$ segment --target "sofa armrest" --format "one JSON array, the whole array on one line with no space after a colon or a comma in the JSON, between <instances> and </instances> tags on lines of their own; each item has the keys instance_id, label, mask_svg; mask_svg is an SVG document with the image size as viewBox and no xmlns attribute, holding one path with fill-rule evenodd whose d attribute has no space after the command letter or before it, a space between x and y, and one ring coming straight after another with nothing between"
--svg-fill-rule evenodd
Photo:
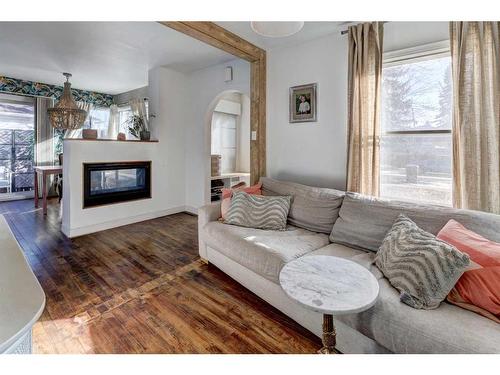
<instances>
[{"instance_id":1,"label":"sofa armrest","mask_svg":"<svg viewBox=\"0 0 500 375\"><path fill-rule=\"evenodd\" d=\"M204 240L204 227L207 223L217 221L221 216L221 205L220 201L215 203L209 204L201 207L198 211L198 230L199 252L200 256L204 262L208 262L206 244Z\"/></svg>"},{"instance_id":2,"label":"sofa armrest","mask_svg":"<svg viewBox=\"0 0 500 375\"><path fill-rule=\"evenodd\" d=\"M199 227L201 227L208 223L213 221L217 221L221 216L221 205L220 201L215 203L210 204L200 207L198 210L198 223Z\"/></svg>"}]
</instances>

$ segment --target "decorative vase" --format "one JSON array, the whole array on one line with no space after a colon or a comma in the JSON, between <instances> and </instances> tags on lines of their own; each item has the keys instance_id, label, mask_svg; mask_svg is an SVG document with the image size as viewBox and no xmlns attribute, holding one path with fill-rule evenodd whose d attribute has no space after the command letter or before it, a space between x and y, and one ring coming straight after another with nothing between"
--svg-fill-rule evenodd
<instances>
[{"instance_id":1,"label":"decorative vase","mask_svg":"<svg viewBox=\"0 0 500 375\"><path fill-rule=\"evenodd\" d=\"M140 131L140 139L144 141L149 141L150 139L150 131L144 130L142 131Z\"/></svg>"}]
</instances>

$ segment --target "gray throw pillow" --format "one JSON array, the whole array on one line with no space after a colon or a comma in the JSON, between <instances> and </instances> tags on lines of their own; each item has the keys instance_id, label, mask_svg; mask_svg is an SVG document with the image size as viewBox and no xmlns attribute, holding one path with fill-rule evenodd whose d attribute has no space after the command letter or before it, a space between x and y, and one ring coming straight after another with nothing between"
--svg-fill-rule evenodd
<instances>
[{"instance_id":1,"label":"gray throw pillow","mask_svg":"<svg viewBox=\"0 0 500 375\"><path fill-rule=\"evenodd\" d=\"M278 230L286 230L287 217L290 208L291 196L267 196L251 195L244 192L235 192L231 200L231 204L226 216L224 223L246 227L261 229Z\"/></svg>"},{"instance_id":2,"label":"gray throw pillow","mask_svg":"<svg viewBox=\"0 0 500 375\"><path fill-rule=\"evenodd\" d=\"M469 265L469 258L467 254L461 252L451 245L438 239L433 235L419 228L414 222L404 215L399 215L392 227L386 235L377 253L375 260L376 265L388 279L391 284L401 292L400 300L411 307L419 309L435 309L446 297L460 277Z\"/></svg>"},{"instance_id":3,"label":"gray throw pillow","mask_svg":"<svg viewBox=\"0 0 500 375\"><path fill-rule=\"evenodd\" d=\"M288 216L288 221L291 225L312 231L322 233L331 233L333 226L339 215L339 211L342 203L345 192L333 189L313 187L292 182L276 180L268 177L261 177L260 181L262 184L262 194L268 196L291 196L292 198L290 209Z\"/></svg>"}]
</instances>

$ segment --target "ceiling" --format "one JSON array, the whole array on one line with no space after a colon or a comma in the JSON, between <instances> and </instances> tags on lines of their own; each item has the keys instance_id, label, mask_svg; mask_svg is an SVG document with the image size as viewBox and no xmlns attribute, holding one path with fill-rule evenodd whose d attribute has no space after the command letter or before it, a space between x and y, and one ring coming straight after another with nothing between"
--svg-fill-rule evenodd
<instances>
[{"instance_id":1,"label":"ceiling","mask_svg":"<svg viewBox=\"0 0 500 375\"><path fill-rule=\"evenodd\" d=\"M74 88L89 90L111 94L121 93L148 85L148 69L160 66L167 66L182 72L188 72L232 60L233 56L155 22L0 22L0 75L51 84L61 85L64 79L61 72L69 72L73 74L71 81Z\"/></svg>"},{"instance_id":2,"label":"ceiling","mask_svg":"<svg viewBox=\"0 0 500 375\"><path fill-rule=\"evenodd\" d=\"M59 85L65 80L61 72L69 72L73 74L71 81L74 88L89 90L111 94L121 93L148 85L148 71L153 67L164 66L186 73L234 59L231 55L155 22L0 22L0 75L21 79ZM269 38L260 36L252 31L249 22L217 22L223 27L264 49L297 44L344 29L348 22L306 22L302 30L293 36L281 38Z\"/></svg>"},{"instance_id":3,"label":"ceiling","mask_svg":"<svg viewBox=\"0 0 500 375\"><path fill-rule=\"evenodd\" d=\"M305 22L301 31L289 37L276 38L264 37L257 34L250 28L250 22L215 22L219 25L234 33L261 48L268 50L277 47L288 46L298 44L326 35L346 29L348 25L353 24L350 22L341 21L343 22Z\"/></svg>"}]
</instances>

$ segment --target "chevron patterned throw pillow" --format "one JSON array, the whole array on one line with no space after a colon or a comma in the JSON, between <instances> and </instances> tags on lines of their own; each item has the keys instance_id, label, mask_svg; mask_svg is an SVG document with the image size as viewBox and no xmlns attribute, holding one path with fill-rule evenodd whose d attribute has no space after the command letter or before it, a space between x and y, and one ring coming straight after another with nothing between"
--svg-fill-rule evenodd
<instances>
[{"instance_id":1,"label":"chevron patterned throw pillow","mask_svg":"<svg viewBox=\"0 0 500 375\"><path fill-rule=\"evenodd\" d=\"M400 291L400 300L411 307L419 309L435 309L446 297L469 264L469 256L459 251L453 246L438 239L433 235L421 229L410 219L404 215L400 215L386 235L376 255L375 263L394 287Z\"/></svg>"},{"instance_id":2,"label":"chevron patterned throw pillow","mask_svg":"<svg viewBox=\"0 0 500 375\"><path fill-rule=\"evenodd\" d=\"M291 196L265 196L251 195L240 191L234 193L232 198L230 207L226 215L224 223L229 224L259 229L280 230L285 230L291 202Z\"/></svg>"}]
</instances>

